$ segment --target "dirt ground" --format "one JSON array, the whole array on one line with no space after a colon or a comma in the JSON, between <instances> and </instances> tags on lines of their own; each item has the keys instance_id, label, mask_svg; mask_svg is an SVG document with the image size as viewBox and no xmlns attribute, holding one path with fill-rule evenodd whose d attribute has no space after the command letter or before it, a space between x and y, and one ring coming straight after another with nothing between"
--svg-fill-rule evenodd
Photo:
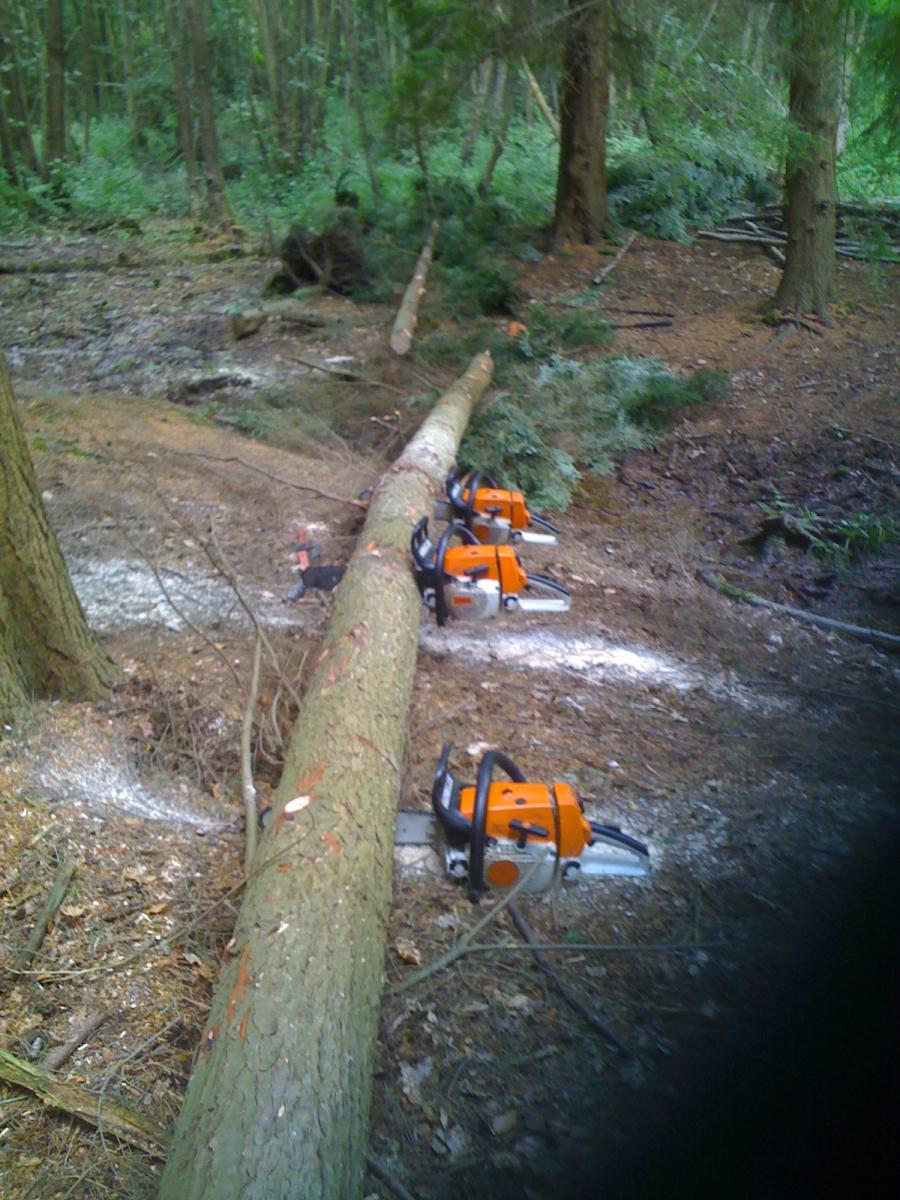
<instances>
[{"instance_id":1,"label":"dirt ground","mask_svg":"<svg viewBox=\"0 0 900 1200\"><path fill-rule=\"evenodd\" d=\"M631 309L674 312L672 328L621 331L614 349L661 356L677 370L709 365L731 374L732 398L687 415L651 450L629 456L613 477L585 480L556 547L533 556L574 593L571 613L439 631L424 618L402 804L424 808L441 743L451 741L456 773L472 778L484 749L499 746L535 779L572 781L591 812L649 843L653 867L647 879L608 879L521 904L562 978L628 1048L616 1048L567 1006L523 949L505 913L479 935L483 948L404 992L390 989L441 953L482 914L426 860L397 862L372 1123L370 1197L394 1195L386 1175L416 1197L652 1195L803 1195L795 1174L835 1160L865 1115L864 1163L880 1162L883 1117L870 1090L868 1107L853 1106L857 1051L887 1009L891 909L871 894L897 830L897 658L869 643L730 600L698 581L704 567L770 599L898 634L899 545L835 567L785 540L751 544L766 504L843 519L898 513L896 269L841 262L841 299L830 327L772 329L759 314L777 284L777 268L751 247L678 246L640 238L607 281L600 302L615 320ZM2 244L0 339L12 369L45 501L85 608L122 671L114 696L99 706L42 705L0 745L1 1047L38 1062L96 1012L106 1019L59 1069L62 1076L172 1126L239 900L242 842L238 747L256 621L268 640L256 718L260 803L277 782L282 744L331 605L326 594L288 605L297 536L321 542L323 564L346 558L363 515L356 501L416 424L400 397L449 380L386 358L391 310L315 294L301 300L310 320L274 320L243 341L231 336L229 314L256 301L273 263L182 241L162 225L153 241L72 238ZM0 1089L0 1196L14 1198L151 1197L161 1171L160 1159L47 1109L29 1093ZM585 287L607 257L582 249L523 268L523 289L544 304ZM79 862L59 918L27 971L9 970L36 920L59 861ZM278 445L234 431L244 403L262 390L279 395ZM301 421L320 410L338 414L318 441ZM339 370L382 381L381 388L335 379ZM787 1176L774 1177L779 1150L792 1162ZM837 1129L829 1096L845 1097Z\"/></svg>"}]
</instances>

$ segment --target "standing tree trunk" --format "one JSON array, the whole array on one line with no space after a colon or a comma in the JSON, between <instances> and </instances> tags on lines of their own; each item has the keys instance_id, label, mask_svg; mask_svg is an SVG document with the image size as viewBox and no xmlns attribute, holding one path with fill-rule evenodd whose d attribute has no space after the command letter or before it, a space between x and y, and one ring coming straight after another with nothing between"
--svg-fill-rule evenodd
<instances>
[{"instance_id":1,"label":"standing tree trunk","mask_svg":"<svg viewBox=\"0 0 900 1200\"><path fill-rule=\"evenodd\" d=\"M790 84L790 120L786 169L785 216L787 235L785 266L774 304L781 309L813 312L824 317L837 291L835 240L836 216L835 148L838 113L840 36L840 15L844 0L791 0L793 25Z\"/></svg>"},{"instance_id":2,"label":"standing tree trunk","mask_svg":"<svg viewBox=\"0 0 900 1200\"><path fill-rule=\"evenodd\" d=\"M212 72L212 59L208 35L205 6L207 0L185 0L184 9L190 30L193 69L194 97L196 106L206 192L207 216L211 223L224 227L231 225L231 216L228 206L224 178L221 166L213 99Z\"/></svg>"},{"instance_id":3,"label":"standing tree trunk","mask_svg":"<svg viewBox=\"0 0 900 1200\"><path fill-rule=\"evenodd\" d=\"M31 459L16 408L5 360L0 352L0 719L5 721L16 715L32 695L50 695L72 700L102 695L114 678L114 666L89 629L37 489Z\"/></svg>"},{"instance_id":4,"label":"standing tree trunk","mask_svg":"<svg viewBox=\"0 0 900 1200\"><path fill-rule=\"evenodd\" d=\"M393 856L392 840L422 608L410 568L409 535L416 518L430 509L434 492L451 464L472 407L489 382L493 363L486 353L473 360L466 375L451 388L377 486L362 533L336 597L333 615L293 732L270 823L261 844L195 1063L161 1187L160 1200L353 1200L362 1192Z\"/></svg>"},{"instance_id":5,"label":"standing tree trunk","mask_svg":"<svg viewBox=\"0 0 900 1200\"><path fill-rule=\"evenodd\" d=\"M608 0L597 0L587 6L580 0L570 0L563 61L560 148L553 230L554 241L592 243L601 239L607 220L605 165L605 134L608 100L607 57L608 23Z\"/></svg>"},{"instance_id":6,"label":"standing tree trunk","mask_svg":"<svg viewBox=\"0 0 900 1200\"><path fill-rule=\"evenodd\" d=\"M65 86L65 59L66 55L63 0L48 0L46 20L46 52L45 131L42 176L45 182L50 179L56 166L66 159Z\"/></svg>"},{"instance_id":7,"label":"standing tree trunk","mask_svg":"<svg viewBox=\"0 0 900 1200\"><path fill-rule=\"evenodd\" d=\"M189 57L185 50L183 10L176 0L166 0L165 11L166 32L172 58L173 80L177 111L178 145L184 163L192 209L199 199L200 193L198 169L194 138Z\"/></svg>"}]
</instances>

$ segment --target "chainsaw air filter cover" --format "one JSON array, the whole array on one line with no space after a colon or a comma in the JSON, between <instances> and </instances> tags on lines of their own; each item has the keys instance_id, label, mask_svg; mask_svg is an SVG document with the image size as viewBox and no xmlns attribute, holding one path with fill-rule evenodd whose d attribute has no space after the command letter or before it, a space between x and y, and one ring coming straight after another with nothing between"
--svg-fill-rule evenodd
<instances>
[{"instance_id":1,"label":"chainsaw air filter cover","mask_svg":"<svg viewBox=\"0 0 900 1200\"><path fill-rule=\"evenodd\" d=\"M474 899L487 889L504 891L516 885L525 874L528 878L522 890L534 894L546 891L558 877L567 882L589 875L644 875L650 857L646 846L613 827L601 825L586 818L580 801L567 783L544 784L528 782L513 761L494 750L482 757L475 786L460 785L448 769L450 746L445 744L435 775L431 801L444 836L444 863L451 877L468 879L470 894ZM509 778L494 782L493 773L497 767Z\"/></svg>"}]
</instances>

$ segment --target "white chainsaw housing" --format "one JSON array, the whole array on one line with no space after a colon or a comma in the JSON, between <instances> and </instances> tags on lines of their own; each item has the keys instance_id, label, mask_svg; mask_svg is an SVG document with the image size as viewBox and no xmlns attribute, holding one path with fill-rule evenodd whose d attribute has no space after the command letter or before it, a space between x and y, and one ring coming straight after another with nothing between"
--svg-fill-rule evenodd
<instances>
[{"instance_id":1,"label":"white chainsaw housing","mask_svg":"<svg viewBox=\"0 0 900 1200\"><path fill-rule=\"evenodd\" d=\"M532 872L522 889L523 894L538 895L550 890L557 875L563 884L576 884L582 879L605 877L645 877L648 873L647 859L626 847L606 842L600 837L593 844L585 847L580 857L556 859L556 845L545 840L529 840L523 848L512 839L490 839L485 849L485 874L489 875L491 864L503 861L515 863L520 877ZM463 880L468 877L468 849L454 848L442 840L441 847L445 870L452 879Z\"/></svg>"}]
</instances>

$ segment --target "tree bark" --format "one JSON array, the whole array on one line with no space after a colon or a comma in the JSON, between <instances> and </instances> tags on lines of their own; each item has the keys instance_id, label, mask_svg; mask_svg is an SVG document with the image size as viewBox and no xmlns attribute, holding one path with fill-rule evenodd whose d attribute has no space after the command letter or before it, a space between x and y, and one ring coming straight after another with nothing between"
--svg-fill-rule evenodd
<instances>
[{"instance_id":1,"label":"tree bark","mask_svg":"<svg viewBox=\"0 0 900 1200\"><path fill-rule=\"evenodd\" d=\"M570 0L563 64L560 149L553 230L554 241L592 243L601 240L607 221L605 166L605 132L608 102L607 56L608 24L608 0L598 0L587 7L579 0Z\"/></svg>"},{"instance_id":2,"label":"tree bark","mask_svg":"<svg viewBox=\"0 0 900 1200\"><path fill-rule=\"evenodd\" d=\"M206 192L207 216L212 223L225 227L231 224L224 179L220 159L218 137L215 119L212 83L212 59L206 21L205 0L185 0L184 9L190 30L194 85L194 98L196 106Z\"/></svg>"},{"instance_id":3,"label":"tree bark","mask_svg":"<svg viewBox=\"0 0 900 1200\"><path fill-rule=\"evenodd\" d=\"M786 262L774 304L783 310L810 311L824 317L838 290L835 253L836 209L835 150L838 110L839 72L839 19L843 0L792 0L793 38L790 84L790 119L785 186Z\"/></svg>"},{"instance_id":4,"label":"tree bark","mask_svg":"<svg viewBox=\"0 0 900 1200\"><path fill-rule=\"evenodd\" d=\"M82 699L103 695L114 678L114 666L89 629L37 489L31 458L15 405L5 361L0 352L0 720L16 716L31 695L52 695L67 699Z\"/></svg>"},{"instance_id":5,"label":"tree bark","mask_svg":"<svg viewBox=\"0 0 900 1200\"><path fill-rule=\"evenodd\" d=\"M471 410L489 383L493 363L488 353L475 357L466 374L448 391L377 486L361 536L336 595L334 612L293 732L270 823L263 838L194 1067L161 1186L160 1200L350 1200L361 1197L392 867L392 837L422 608L409 565L409 532L449 469Z\"/></svg>"},{"instance_id":6,"label":"tree bark","mask_svg":"<svg viewBox=\"0 0 900 1200\"><path fill-rule=\"evenodd\" d=\"M193 117L191 96L190 61L185 49L183 11L175 0L166 0L165 17L167 36L172 57L174 90L177 110L178 144L185 166L185 170L192 206L198 199L200 194L197 159L194 140Z\"/></svg>"},{"instance_id":7,"label":"tree bark","mask_svg":"<svg viewBox=\"0 0 900 1200\"><path fill-rule=\"evenodd\" d=\"M45 101L45 134L42 173L45 182L51 177L56 164L66 160L65 87L65 59L66 55L64 21L63 0L48 0L46 23L46 53L47 67Z\"/></svg>"}]
</instances>

